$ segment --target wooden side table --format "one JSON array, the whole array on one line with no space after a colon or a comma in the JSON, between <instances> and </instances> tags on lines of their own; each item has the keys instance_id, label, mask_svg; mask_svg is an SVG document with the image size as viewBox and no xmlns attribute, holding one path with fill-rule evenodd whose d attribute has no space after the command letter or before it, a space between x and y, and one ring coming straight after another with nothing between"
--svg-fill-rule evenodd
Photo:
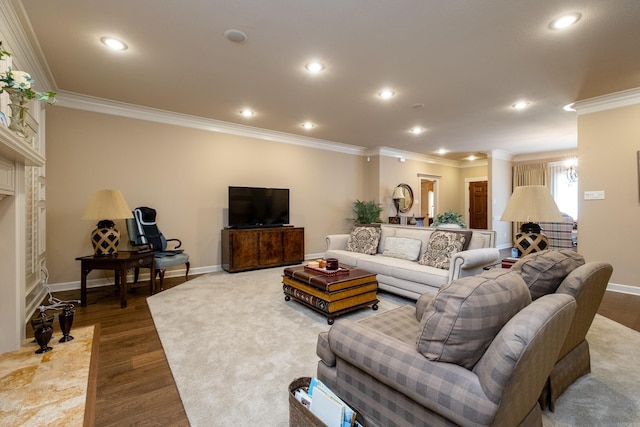
<instances>
[{"instance_id":1,"label":"wooden side table","mask_svg":"<svg viewBox=\"0 0 640 427\"><path fill-rule=\"evenodd\" d=\"M127 288L126 278L128 270L137 267L143 267L150 268L150 292L153 296L155 292L155 267L154 252L119 251L114 256L87 256L75 258L81 262L81 306L86 306L87 298L86 280L88 273L95 269L100 270L111 270L115 271L115 285L120 287L120 293L121 307L124 308L127 306L126 296Z\"/></svg>"},{"instance_id":2,"label":"wooden side table","mask_svg":"<svg viewBox=\"0 0 640 427\"><path fill-rule=\"evenodd\" d=\"M509 257L507 257L502 259L502 268L511 268L519 259L520 258Z\"/></svg>"}]
</instances>

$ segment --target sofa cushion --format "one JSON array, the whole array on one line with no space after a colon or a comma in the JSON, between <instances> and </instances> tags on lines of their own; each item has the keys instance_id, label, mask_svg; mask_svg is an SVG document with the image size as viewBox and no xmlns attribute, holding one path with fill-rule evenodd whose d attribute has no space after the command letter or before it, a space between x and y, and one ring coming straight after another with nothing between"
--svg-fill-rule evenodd
<instances>
[{"instance_id":1,"label":"sofa cushion","mask_svg":"<svg viewBox=\"0 0 640 427\"><path fill-rule=\"evenodd\" d=\"M497 334L511 317L531 302L531 298L525 282L517 272L506 269L491 269L479 275L458 279L440 288L435 297L429 302L422 315L421 322L421 330L417 338L417 350L430 360L457 364L470 370L481 357Z\"/></svg>"},{"instance_id":2,"label":"sofa cushion","mask_svg":"<svg viewBox=\"0 0 640 427\"><path fill-rule=\"evenodd\" d=\"M534 300L546 294L554 293L568 274L585 263L584 257L571 249L563 249L561 250L547 250L533 253L526 256L521 259L514 264L511 269L521 274L530 291L532 300Z\"/></svg>"},{"instance_id":3,"label":"sofa cushion","mask_svg":"<svg viewBox=\"0 0 640 427\"><path fill-rule=\"evenodd\" d=\"M359 227L354 227L349 237L346 250L349 251L373 255L377 252L381 231L379 227L369 227L357 226Z\"/></svg>"},{"instance_id":4,"label":"sofa cushion","mask_svg":"<svg viewBox=\"0 0 640 427\"><path fill-rule=\"evenodd\" d=\"M420 264L448 270L451 257L457 253L465 250L471 240L472 230L459 231L447 230L437 230L431 234L423 257L419 260Z\"/></svg>"},{"instance_id":5,"label":"sofa cushion","mask_svg":"<svg viewBox=\"0 0 640 427\"><path fill-rule=\"evenodd\" d=\"M395 258L405 259L411 261L417 260L420 253L421 245L422 244L421 240L401 237L388 237L385 241L385 246L382 254L385 256L389 256Z\"/></svg>"}]
</instances>

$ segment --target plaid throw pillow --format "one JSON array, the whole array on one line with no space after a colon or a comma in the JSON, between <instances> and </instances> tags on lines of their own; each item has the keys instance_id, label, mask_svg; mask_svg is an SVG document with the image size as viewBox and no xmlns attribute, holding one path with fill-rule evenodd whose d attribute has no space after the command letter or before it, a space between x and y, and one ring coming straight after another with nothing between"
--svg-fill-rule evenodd
<instances>
[{"instance_id":1,"label":"plaid throw pillow","mask_svg":"<svg viewBox=\"0 0 640 427\"><path fill-rule=\"evenodd\" d=\"M417 338L417 349L429 360L452 363L471 369L478 362L497 334L510 319L514 315L531 302L531 298L524 280L517 272L506 269L491 269L479 275L458 279L440 288L434 298L428 301L421 318L421 329Z\"/></svg>"},{"instance_id":2,"label":"plaid throw pillow","mask_svg":"<svg viewBox=\"0 0 640 427\"><path fill-rule=\"evenodd\" d=\"M349 237L346 250L348 251L361 253L371 255L375 255L377 252L381 231L379 227L354 227Z\"/></svg>"},{"instance_id":3,"label":"plaid throw pillow","mask_svg":"<svg viewBox=\"0 0 640 427\"><path fill-rule=\"evenodd\" d=\"M544 295L555 292L567 275L580 266L585 264L585 260L583 256L570 249L564 249L560 250L548 250L532 253L522 258L513 265L511 269L521 274L531 293L532 301Z\"/></svg>"}]
</instances>

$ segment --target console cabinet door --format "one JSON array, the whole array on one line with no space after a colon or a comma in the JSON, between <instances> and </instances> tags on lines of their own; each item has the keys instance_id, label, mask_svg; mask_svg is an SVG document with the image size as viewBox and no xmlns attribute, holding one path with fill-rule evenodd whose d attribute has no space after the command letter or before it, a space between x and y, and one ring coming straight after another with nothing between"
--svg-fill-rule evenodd
<instances>
[{"instance_id":1,"label":"console cabinet door","mask_svg":"<svg viewBox=\"0 0 640 427\"><path fill-rule=\"evenodd\" d=\"M304 228L287 228L259 229L242 230L226 229L222 230L222 268L229 272L236 272L299 263L304 260Z\"/></svg>"},{"instance_id":2,"label":"console cabinet door","mask_svg":"<svg viewBox=\"0 0 640 427\"><path fill-rule=\"evenodd\" d=\"M259 239L259 261L261 266L274 266L281 265L283 261L283 235L282 230L278 229L276 230L265 230L260 232Z\"/></svg>"},{"instance_id":3,"label":"console cabinet door","mask_svg":"<svg viewBox=\"0 0 640 427\"><path fill-rule=\"evenodd\" d=\"M259 235L258 231L248 230L239 232L233 230L230 234L229 250L230 254L229 259L229 271L237 271L257 268L260 266L259 257Z\"/></svg>"},{"instance_id":4,"label":"console cabinet door","mask_svg":"<svg viewBox=\"0 0 640 427\"><path fill-rule=\"evenodd\" d=\"M283 246L284 250L283 259L284 263L299 263L304 261L304 228L293 228L285 231L283 235Z\"/></svg>"}]
</instances>

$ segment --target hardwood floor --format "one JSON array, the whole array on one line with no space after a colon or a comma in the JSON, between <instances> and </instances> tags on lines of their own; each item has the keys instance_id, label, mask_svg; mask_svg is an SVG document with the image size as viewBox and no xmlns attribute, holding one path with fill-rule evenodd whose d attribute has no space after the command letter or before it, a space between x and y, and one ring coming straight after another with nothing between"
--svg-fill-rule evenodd
<instances>
[{"instance_id":1,"label":"hardwood floor","mask_svg":"<svg viewBox=\"0 0 640 427\"><path fill-rule=\"evenodd\" d=\"M145 426L188 426L189 424L147 304L148 284L127 295L128 307L121 310L118 297L114 295L112 286L88 290L88 303L86 307L76 307L75 327L101 323L101 333L99 346L95 425L99 427L128 425ZM603 315L640 332L640 296L607 292L598 312ZM79 290L54 293L56 297L63 299L79 299ZM183 283L183 278L166 278L165 289Z\"/></svg>"},{"instance_id":2,"label":"hardwood floor","mask_svg":"<svg viewBox=\"0 0 640 427\"><path fill-rule=\"evenodd\" d=\"M88 289L87 307L76 307L73 327L77 327L100 323L101 331L99 344L95 426L189 426L186 415L146 301L149 295L148 282L127 296L127 308L120 308L119 297L114 295L114 287ZM79 299L79 291L56 292L55 297L62 299ZM178 278L165 278L165 289L184 282L184 277ZM58 326L54 325L54 332L59 331ZM190 280L198 276L192 275Z\"/></svg>"}]
</instances>

